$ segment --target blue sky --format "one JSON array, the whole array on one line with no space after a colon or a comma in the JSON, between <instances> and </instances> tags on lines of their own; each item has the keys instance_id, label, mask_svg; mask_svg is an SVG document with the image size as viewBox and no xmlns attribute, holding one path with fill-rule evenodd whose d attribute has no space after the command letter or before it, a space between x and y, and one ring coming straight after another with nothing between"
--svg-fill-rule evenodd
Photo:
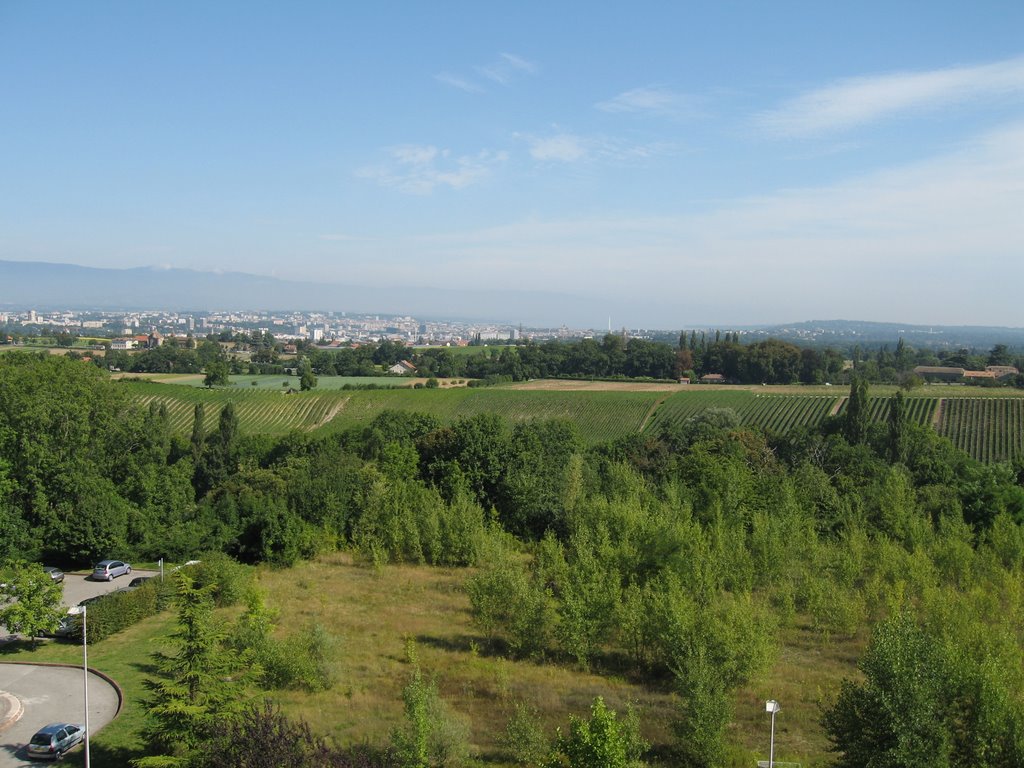
<instances>
[{"instance_id":1,"label":"blue sky","mask_svg":"<svg viewBox=\"0 0 1024 768\"><path fill-rule=\"evenodd\" d=\"M108 267L163 265L352 284L551 291L592 301L595 325L666 328L840 318L943 324L1023 325L1019 299L1024 254L1024 2L715 2L554 3L408 2L55 2L0 0L0 259L61 262Z\"/></svg>"}]
</instances>

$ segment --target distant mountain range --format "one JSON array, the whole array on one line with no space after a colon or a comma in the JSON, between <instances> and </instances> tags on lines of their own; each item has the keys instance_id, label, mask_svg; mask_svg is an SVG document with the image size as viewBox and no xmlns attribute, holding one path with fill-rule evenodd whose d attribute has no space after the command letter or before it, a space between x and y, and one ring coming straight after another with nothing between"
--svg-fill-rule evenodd
<instances>
[{"instance_id":1,"label":"distant mountain range","mask_svg":"<svg viewBox=\"0 0 1024 768\"><path fill-rule=\"evenodd\" d=\"M558 293L491 290L480 291L402 287L388 288L294 281L237 272L222 273L148 267L125 269L92 268L67 264L0 260L0 306L12 309L164 309L174 311L291 310L406 315L427 319L438 318L556 327L586 322L576 327L586 327L608 310L595 301Z\"/></svg>"}]
</instances>

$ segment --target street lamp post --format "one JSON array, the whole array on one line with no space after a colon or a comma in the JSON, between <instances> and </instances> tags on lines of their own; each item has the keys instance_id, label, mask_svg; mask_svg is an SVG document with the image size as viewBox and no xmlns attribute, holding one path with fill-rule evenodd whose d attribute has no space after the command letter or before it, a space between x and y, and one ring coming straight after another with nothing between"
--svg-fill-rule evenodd
<instances>
[{"instance_id":1,"label":"street lamp post","mask_svg":"<svg viewBox=\"0 0 1024 768\"><path fill-rule=\"evenodd\" d=\"M771 713L771 734L770 745L769 768L774 768L774 741L775 719L776 714L780 709L779 703L775 700L768 700L766 703L766 711Z\"/></svg>"},{"instance_id":2,"label":"street lamp post","mask_svg":"<svg viewBox=\"0 0 1024 768\"><path fill-rule=\"evenodd\" d=\"M84 764L86 768L90 768L90 736L89 713L88 682L89 677L87 647L87 606L82 606L82 622L84 689L84 700L85 712L84 719L85 741L84 740L85 759Z\"/></svg>"}]
</instances>

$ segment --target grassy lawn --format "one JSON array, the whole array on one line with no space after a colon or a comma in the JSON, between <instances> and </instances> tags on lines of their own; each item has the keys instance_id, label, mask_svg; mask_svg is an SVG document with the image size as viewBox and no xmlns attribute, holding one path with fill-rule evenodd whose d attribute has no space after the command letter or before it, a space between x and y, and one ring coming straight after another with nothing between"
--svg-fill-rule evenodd
<instances>
[{"instance_id":1,"label":"grassy lawn","mask_svg":"<svg viewBox=\"0 0 1024 768\"><path fill-rule=\"evenodd\" d=\"M515 702L526 702L536 707L550 735L558 725L566 727L569 713L585 714L595 696L603 695L611 707L623 710L627 701L635 700L644 711L647 737L660 743L667 738L671 702L666 692L650 690L619 676L607 677L577 671L572 666L515 661L488 654L470 622L468 599L461 587L467 571L396 565L377 569L353 565L349 556L338 554L290 571L260 570L259 581L268 594L268 603L280 612L280 626L295 631L319 623L335 637L331 666L336 685L323 693L282 692L276 696L287 713L307 720L315 732L329 735L341 743L361 742L384 743L403 717L402 690L412 669L406 659L406 642L413 641L422 671L436 679L441 696L469 726L470 739L480 760L493 765L512 765L501 739Z\"/></svg>"}]
</instances>

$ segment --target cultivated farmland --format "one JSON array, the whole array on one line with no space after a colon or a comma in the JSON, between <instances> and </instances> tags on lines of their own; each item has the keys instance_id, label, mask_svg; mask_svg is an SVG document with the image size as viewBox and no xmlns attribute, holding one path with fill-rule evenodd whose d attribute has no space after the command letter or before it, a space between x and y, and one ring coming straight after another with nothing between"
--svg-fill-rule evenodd
<instances>
[{"instance_id":1,"label":"cultivated farmland","mask_svg":"<svg viewBox=\"0 0 1024 768\"><path fill-rule=\"evenodd\" d=\"M177 385L125 382L134 399L147 407L154 402L166 406L172 431L178 434L187 434L192 430L195 404L204 404L205 425L206 431L215 430L220 411L227 402L234 403L241 431L248 434L259 433L274 435L285 434L293 430L309 431L329 422L344 403L347 393L337 391L320 393L311 392L287 394L281 391L216 389L207 390Z\"/></svg>"},{"instance_id":2,"label":"cultivated farmland","mask_svg":"<svg viewBox=\"0 0 1024 768\"><path fill-rule=\"evenodd\" d=\"M211 390L168 384L125 381L121 384L144 406L157 401L167 406L173 431L184 436L191 431L195 403L204 402L207 431L215 428L220 410L227 401L234 402L242 433L280 435L292 431L338 431L367 424L385 410L415 411L431 415L443 423L484 413L494 413L512 422L534 419L565 419L576 424L587 443L594 444L643 431L653 434L666 426L675 425L708 408L734 409L742 424L780 435L800 426L817 424L830 415L843 413L847 393L817 388L781 387L754 388L692 387L670 389L639 386L633 391L625 382L616 387L523 387L351 390L318 390L288 394L272 387L233 387ZM907 416L915 424L931 426L973 457L986 462L1010 460L1024 454L1024 397L1009 390L992 391L943 389L933 394L927 390L906 397ZM872 421L883 422L888 418L890 394L869 397L869 411Z\"/></svg>"},{"instance_id":3,"label":"cultivated farmland","mask_svg":"<svg viewBox=\"0 0 1024 768\"><path fill-rule=\"evenodd\" d=\"M760 428L770 432L784 433L797 426L819 423L834 410L841 400L839 395L780 395L755 393L748 390L687 390L671 395L657 410L648 428L654 432L664 427L681 424L687 419L708 408L728 408L736 412L742 425Z\"/></svg>"},{"instance_id":4,"label":"cultivated farmland","mask_svg":"<svg viewBox=\"0 0 1024 768\"><path fill-rule=\"evenodd\" d=\"M956 398L943 401L940 421L937 428L939 433L952 441L955 445L981 461L990 462L1010 460L1024 454L1024 398Z\"/></svg>"},{"instance_id":5,"label":"cultivated farmland","mask_svg":"<svg viewBox=\"0 0 1024 768\"><path fill-rule=\"evenodd\" d=\"M234 403L242 433L280 435L293 430L310 431L320 428L333 431L366 424L385 410L413 411L432 415L444 423L483 413L494 413L512 422L534 419L566 419L577 424L585 441L597 443L639 431L645 419L662 396L656 392L561 392L458 388L435 390L423 389L316 391L289 394L257 388L236 390L232 388L210 390L152 383L124 382L134 398L145 406L157 401L167 407L173 432L184 435L191 431L195 403L204 402L206 430L215 429L220 409L229 401Z\"/></svg>"}]
</instances>

